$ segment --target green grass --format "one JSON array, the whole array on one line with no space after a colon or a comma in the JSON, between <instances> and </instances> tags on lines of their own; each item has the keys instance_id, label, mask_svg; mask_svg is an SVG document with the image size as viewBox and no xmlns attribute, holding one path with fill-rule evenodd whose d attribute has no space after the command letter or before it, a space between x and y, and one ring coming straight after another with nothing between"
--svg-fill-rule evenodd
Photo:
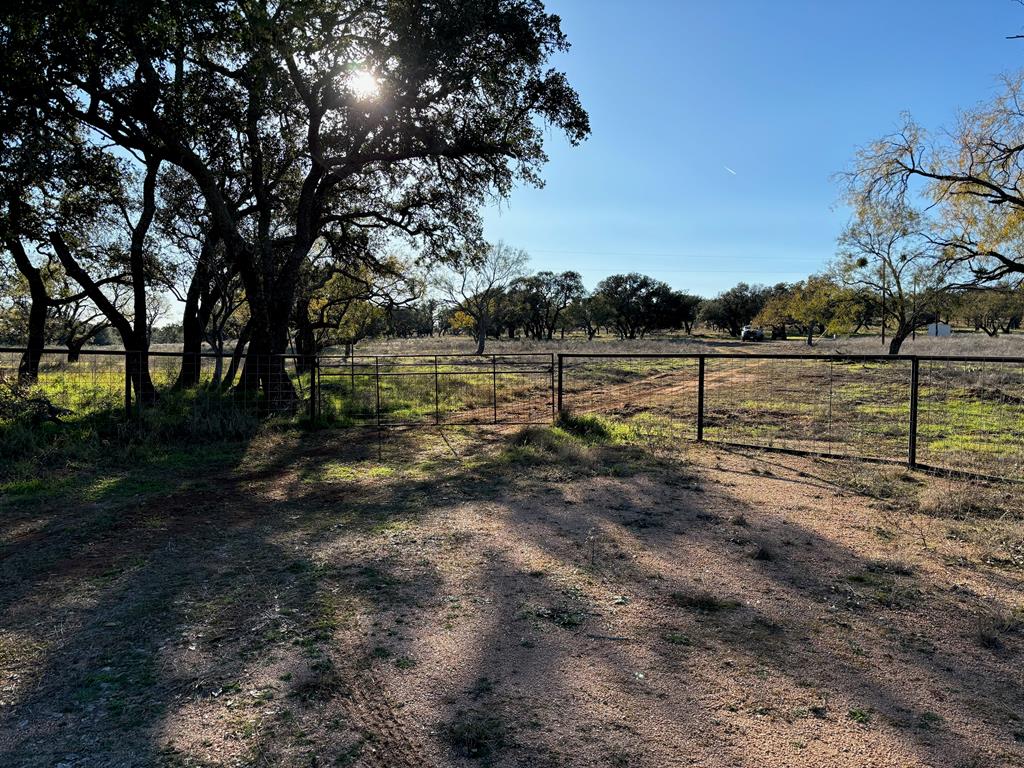
<instances>
[{"instance_id":1,"label":"green grass","mask_svg":"<svg viewBox=\"0 0 1024 768\"><path fill-rule=\"evenodd\" d=\"M396 471L393 467L381 465L371 462L348 463L332 461L321 464L318 468L316 480L329 482L367 480L385 478L393 476Z\"/></svg>"},{"instance_id":2,"label":"green grass","mask_svg":"<svg viewBox=\"0 0 1024 768\"><path fill-rule=\"evenodd\" d=\"M872 720L872 714L870 710L859 708L852 708L848 710L847 717L852 721L861 725L868 725Z\"/></svg>"},{"instance_id":3,"label":"green grass","mask_svg":"<svg viewBox=\"0 0 1024 768\"><path fill-rule=\"evenodd\" d=\"M779 364L774 362L710 360L704 435L710 440L900 459L906 455L909 408L909 366L872 362ZM358 364L354 381L342 367L322 379L322 423L338 427L377 422L378 397L381 423L492 422L497 381L498 421L528 417L543 421L550 407L550 377L542 372L517 374L501 363L496 381L486 356L457 364L439 357L436 388L433 359L382 361L380 378L374 365ZM1019 366L923 366L919 405L918 458L930 464L1024 478L1024 405L1009 397L1022 384ZM695 436L695 392L687 393L686 381L695 380L696 361L685 359L582 359L567 359L565 373L566 403L627 402L622 412L590 418L578 413L563 418L557 427L585 443L637 444L669 451ZM29 480L43 463L90 463L88 453L96 447L106 453L125 454L125 447L141 441L124 422L122 361L116 356L78 364L47 362L36 390L72 412L62 424L0 423L0 483ZM204 387L184 392L169 391L177 368L160 359L152 374L161 392L158 406L143 410L143 428L155 442L245 440L261 427L260 403ZM297 415L275 421L287 429L305 420L304 406ZM13 495L46 497L46 489L12 489ZM308 391L308 377L291 376L299 393ZM534 447L524 446L519 459L540 458ZM661 387L674 387L672 396L661 395Z\"/></svg>"}]
</instances>

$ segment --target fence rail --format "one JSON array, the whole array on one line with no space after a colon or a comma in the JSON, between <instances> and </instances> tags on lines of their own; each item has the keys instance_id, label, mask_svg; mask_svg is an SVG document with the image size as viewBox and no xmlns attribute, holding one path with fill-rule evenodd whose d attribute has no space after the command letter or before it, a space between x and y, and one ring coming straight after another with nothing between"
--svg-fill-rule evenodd
<instances>
[{"instance_id":1,"label":"fence rail","mask_svg":"<svg viewBox=\"0 0 1024 768\"><path fill-rule=\"evenodd\" d=\"M1024 357L755 354L562 353L558 358L559 411L599 414L680 437L804 453L905 462L911 466L1024 480Z\"/></svg>"},{"instance_id":2,"label":"fence rail","mask_svg":"<svg viewBox=\"0 0 1024 768\"><path fill-rule=\"evenodd\" d=\"M505 353L482 356L453 354L277 356L247 361L255 373L278 384L271 393L226 384L239 381L228 355L152 351L147 364L164 423L181 420L208 434L235 427L239 419L254 420L267 412L298 412L318 421L378 427L471 424L525 424L550 422L563 412L599 414L637 431L672 441L688 439L809 453L903 462L912 465L1024 480L1024 357L1003 357L697 353ZM47 349L40 360L38 386L52 403L78 417L99 413L135 424L151 418L139 394L137 353L111 350L83 350L77 360L67 360L67 351ZM0 348L0 379L16 381L23 348ZM174 387L186 361L193 372L193 387Z\"/></svg>"}]
</instances>

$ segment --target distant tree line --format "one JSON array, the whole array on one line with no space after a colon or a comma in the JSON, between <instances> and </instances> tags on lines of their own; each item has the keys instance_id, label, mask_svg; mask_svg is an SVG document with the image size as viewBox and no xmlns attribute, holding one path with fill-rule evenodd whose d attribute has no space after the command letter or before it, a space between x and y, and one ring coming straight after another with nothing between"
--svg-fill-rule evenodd
<instances>
[{"instance_id":1,"label":"distant tree line","mask_svg":"<svg viewBox=\"0 0 1024 768\"><path fill-rule=\"evenodd\" d=\"M899 266L912 260L900 253L893 261L892 286L873 281L860 256L841 255L829 271L799 282L768 285L741 283L708 299L673 289L662 281L636 273L609 275L588 292L576 271L526 273L527 254L500 243L490 248L474 268L460 270L457 287L451 280L455 272L409 284L370 279L341 285L328 280L330 290L314 292L305 318L293 321L293 350L311 356L338 345L351 354L356 343L368 338L414 338L447 335L470 335L481 354L488 339L553 340L573 333L591 340L602 334L629 341L667 332L694 333L696 327L738 338L746 325L758 326L773 338L803 337L809 346L820 336L850 334L886 326L890 347L897 350L904 339L927 324L942 321L961 324L992 336L1020 329L1024 320L1024 294L1010 283L938 289L924 283L904 291L893 287L900 283ZM67 347L69 360L77 360L84 344L111 344L117 341L109 323L83 297L68 294L66 286L59 295L68 299L47 315L46 343ZM31 305L24 282L9 274L4 289L10 300L0 311L0 344L22 345ZM211 349L233 346L245 326L243 313L226 323L208 323L219 336L206 336ZM182 322L150 328L149 343L181 346L187 337ZM304 327L310 334L304 345L297 335Z\"/></svg>"}]
</instances>

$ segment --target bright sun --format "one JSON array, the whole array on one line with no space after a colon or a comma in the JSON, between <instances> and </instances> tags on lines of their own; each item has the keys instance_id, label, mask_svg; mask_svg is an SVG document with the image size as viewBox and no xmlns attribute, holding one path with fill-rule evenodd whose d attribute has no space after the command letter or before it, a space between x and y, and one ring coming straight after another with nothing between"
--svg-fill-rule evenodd
<instances>
[{"instance_id":1,"label":"bright sun","mask_svg":"<svg viewBox=\"0 0 1024 768\"><path fill-rule=\"evenodd\" d=\"M380 92L380 84L376 77L370 72L365 70L359 70L350 74L348 81L348 85L355 97L360 100L372 99L378 96Z\"/></svg>"}]
</instances>

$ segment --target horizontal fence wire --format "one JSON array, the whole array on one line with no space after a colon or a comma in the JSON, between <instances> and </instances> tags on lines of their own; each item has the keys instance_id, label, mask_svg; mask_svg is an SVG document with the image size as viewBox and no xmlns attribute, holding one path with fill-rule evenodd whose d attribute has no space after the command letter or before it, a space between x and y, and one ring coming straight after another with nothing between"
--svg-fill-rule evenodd
<instances>
[{"instance_id":1,"label":"horizontal fence wire","mask_svg":"<svg viewBox=\"0 0 1024 768\"><path fill-rule=\"evenodd\" d=\"M319 363L318 396L322 412L333 414L342 421L365 425L394 426L478 424L530 424L550 422L554 414L554 357L550 354L517 354L513 355L438 355L321 357Z\"/></svg>"},{"instance_id":2,"label":"horizontal fence wire","mask_svg":"<svg viewBox=\"0 0 1024 768\"><path fill-rule=\"evenodd\" d=\"M36 381L20 388L32 401L49 403L60 420L101 420L211 436L240 434L275 414L306 417L328 424L378 427L550 423L559 411L602 416L641 437L673 447L680 439L699 439L753 447L909 463L944 470L1024 480L1024 357L989 357L708 353L704 354L550 353L270 356L155 351L148 353L85 349L77 355L53 348L40 356ZM0 347L0 383L11 387L24 380L24 349Z\"/></svg>"},{"instance_id":3,"label":"horizontal fence wire","mask_svg":"<svg viewBox=\"0 0 1024 768\"><path fill-rule=\"evenodd\" d=\"M565 412L601 415L634 432L663 439L689 435L720 443L840 457L902 462L916 466L1024 481L1024 358L1003 357L993 358L867 355L835 356L799 354L770 355L750 354L565 353L559 356L560 404Z\"/></svg>"},{"instance_id":4,"label":"horizontal fence wire","mask_svg":"<svg viewBox=\"0 0 1024 768\"><path fill-rule=\"evenodd\" d=\"M975 360L925 360L920 363L918 443L918 460L925 464L1000 477L1024 478L1024 361Z\"/></svg>"}]
</instances>

